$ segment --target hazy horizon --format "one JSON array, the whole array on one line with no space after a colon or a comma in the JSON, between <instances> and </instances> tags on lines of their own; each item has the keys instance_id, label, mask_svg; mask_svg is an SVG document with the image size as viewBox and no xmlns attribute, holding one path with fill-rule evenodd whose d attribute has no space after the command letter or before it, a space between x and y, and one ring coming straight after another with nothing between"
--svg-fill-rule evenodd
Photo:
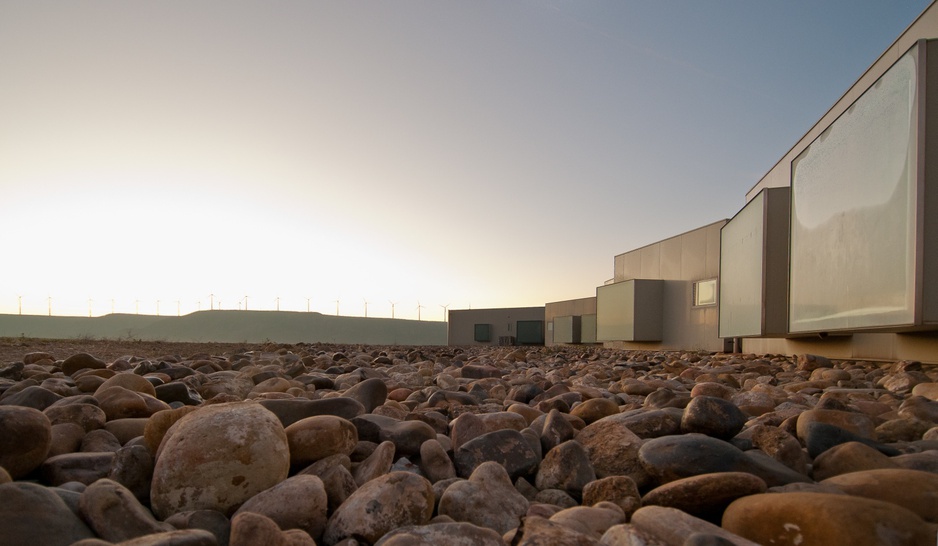
<instances>
[{"instance_id":1,"label":"hazy horizon","mask_svg":"<svg viewBox=\"0 0 938 546\"><path fill-rule=\"evenodd\" d=\"M442 320L446 309L530 306L589 296L613 274L613 256L736 214L747 192L929 4L928 0L791 2L696 1L449 1L185 2L133 3L97 0L81 3L9 0L0 3L0 240L6 259L0 271L0 314L49 314L77 316L131 313L172 316L210 308L314 312L336 315L383 317Z\"/></svg>"}]
</instances>

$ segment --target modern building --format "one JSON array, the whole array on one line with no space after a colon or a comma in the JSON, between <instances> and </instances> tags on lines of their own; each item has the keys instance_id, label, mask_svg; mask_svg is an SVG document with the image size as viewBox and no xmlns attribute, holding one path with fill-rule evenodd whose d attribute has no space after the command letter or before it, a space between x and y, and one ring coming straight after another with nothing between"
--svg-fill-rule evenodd
<instances>
[{"instance_id":1,"label":"modern building","mask_svg":"<svg viewBox=\"0 0 938 546\"><path fill-rule=\"evenodd\" d=\"M545 345L545 306L534 307L461 310L448 310L448 345Z\"/></svg>"},{"instance_id":2,"label":"modern building","mask_svg":"<svg viewBox=\"0 0 938 546\"><path fill-rule=\"evenodd\" d=\"M938 363L938 5L932 3L817 122L747 193L744 207L733 217L614 257L614 277L596 289L596 297L546 304L546 344L598 342L616 348L731 351L762 353L815 353L837 358L910 359Z\"/></svg>"}]
</instances>

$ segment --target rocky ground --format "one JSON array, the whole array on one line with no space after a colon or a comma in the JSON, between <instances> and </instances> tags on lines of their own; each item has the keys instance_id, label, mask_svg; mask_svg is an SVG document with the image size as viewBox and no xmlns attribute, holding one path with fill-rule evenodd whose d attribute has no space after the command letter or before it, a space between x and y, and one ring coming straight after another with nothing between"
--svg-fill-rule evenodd
<instances>
[{"instance_id":1,"label":"rocky ground","mask_svg":"<svg viewBox=\"0 0 938 546\"><path fill-rule=\"evenodd\" d=\"M247 545L605 545L609 546L762 544L819 545L934 545L938 528L938 367L909 361L880 363L829 360L822 357L621 351L592 348L488 348L198 344L0 339L0 544Z\"/></svg>"}]
</instances>

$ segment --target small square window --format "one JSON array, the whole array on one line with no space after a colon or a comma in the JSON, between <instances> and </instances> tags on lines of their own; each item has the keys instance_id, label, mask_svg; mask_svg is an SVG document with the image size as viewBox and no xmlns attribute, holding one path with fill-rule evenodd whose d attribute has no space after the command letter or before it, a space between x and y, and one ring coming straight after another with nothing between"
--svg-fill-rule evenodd
<instances>
[{"instance_id":1,"label":"small square window","mask_svg":"<svg viewBox=\"0 0 938 546\"><path fill-rule=\"evenodd\" d=\"M479 342L490 342L492 337L492 324L474 324L474 341Z\"/></svg>"},{"instance_id":2,"label":"small square window","mask_svg":"<svg viewBox=\"0 0 938 546\"><path fill-rule=\"evenodd\" d=\"M717 301L717 279L708 279L694 282L693 289L694 307L716 305Z\"/></svg>"}]
</instances>

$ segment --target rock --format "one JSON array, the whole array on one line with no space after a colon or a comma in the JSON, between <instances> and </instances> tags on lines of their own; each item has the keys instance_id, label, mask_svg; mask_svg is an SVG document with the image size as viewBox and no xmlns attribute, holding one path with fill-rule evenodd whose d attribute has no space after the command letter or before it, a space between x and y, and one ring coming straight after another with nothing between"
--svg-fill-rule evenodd
<instances>
[{"instance_id":1,"label":"rock","mask_svg":"<svg viewBox=\"0 0 938 546\"><path fill-rule=\"evenodd\" d=\"M25 407L42 411L49 407L63 398L63 397L39 386L29 386L18 392L3 396L0 400L0 407L6 406Z\"/></svg>"},{"instance_id":2,"label":"rock","mask_svg":"<svg viewBox=\"0 0 938 546\"><path fill-rule=\"evenodd\" d=\"M105 362L87 353L77 353L70 356L63 361L60 366L64 374L71 376L77 371L85 369L105 369L107 365Z\"/></svg>"},{"instance_id":3,"label":"rock","mask_svg":"<svg viewBox=\"0 0 938 546\"><path fill-rule=\"evenodd\" d=\"M575 439L586 449L597 477L603 477L617 475L629 476L642 488L648 481L648 474L638 460L637 455L643 440L633 432L627 424L632 421L629 414L620 413L596 421L577 433Z\"/></svg>"},{"instance_id":4,"label":"rock","mask_svg":"<svg viewBox=\"0 0 938 546\"><path fill-rule=\"evenodd\" d=\"M225 546L228 544L230 535L230 520L223 514L214 510L196 510L192 511L181 512L174 514L165 520L165 523L172 525L176 528L182 530L202 530L211 534L219 546Z\"/></svg>"},{"instance_id":5,"label":"rock","mask_svg":"<svg viewBox=\"0 0 938 546\"><path fill-rule=\"evenodd\" d=\"M283 532L274 521L264 515L251 512L243 512L234 516L231 521L231 527L229 541L229 546L254 546L262 544L266 546L289 546Z\"/></svg>"},{"instance_id":6,"label":"rock","mask_svg":"<svg viewBox=\"0 0 938 546\"><path fill-rule=\"evenodd\" d=\"M288 442L280 421L271 413L258 404L249 402L237 402L206 406L180 419L164 440L156 461L151 489L151 506L158 518L163 519L177 512L210 508L229 515L246 500L284 480L288 476L290 457Z\"/></svg>"},{"instance_id":7,"label":"rock","mask_svg":"<svg viewBox=\"0 0 938 546\"><path fill-rule=\"evenodd\" d=\"M758 546L758 544L728 530L674 508L658 506L648 506L641 508L632 515L631 524L638 532L639 536L647 537L645 544L653 545L662 544L670 545L675 544L686 544L685 540L691 537L716 537L736 546ZM620 544L617 542L610 543L606 537L614 536L622 530L617 526L611 528L603 537L603 544Z\"/></svg>"},{"instance_id":8,"label":"rock","mask_svg":"<svg viewBox=\"0 0 938 546\"><path fill-rule=\"evenodd\" d=\"M877 426L875 430L876 439L880 442L885 443L910 442L922 439L924 434L933 426L931 423L915 419L906 419L893 419L885 422Z\"/></svg>"},{"instance_id":9,"label":"rock","mask_svg":"<svg viewBox=\"0 0 938 546\"><path fill-rule=\"evenodd\" d=\"M720 472L694 476L669 482L650 491L642 497L642 506L655 505L676 508L696 517L718 524L725 508L733 501L744 496L765 492L767 487L764 481L755 475L743 472Z\"/></svg>"},{"instance_id":10,"label":"rock","mask_svg":"<svg viewBox=\"0 0 938 546\"><path fill-rule=\"evenodd\" d=\"M274 521L282 530L301 529L316 541L320 541L326 524L328 505L327 493L322 480L318 477L310 475L298 475L287 479L271 488L251 497L235 513L235 518L241 512L252 512L264 515Z\"/></svg>"},{"instance_id":11,"label":"rock","mask_svg":"<svg viewBox=\"0 0 938 546\"><path fill-rule=\"evenodd\" d=\"M328 505L328 514L332 514L349 496L357 490L358 485L354 478L348 469L342 466L333 466L322 473L321 478L327 493Z\"/></svg>"},{"instance_id":12,"label":"rock","mask_svg":"<svg viewBox=\"0 0 938 546\"><path fill-rule=\"evenodd\" d=\"M826 451L836 446L849 442L860 442L876 449L889 456L898 455L898 450L878 443L872 440L831 424L816 422L812 422L805 425L799 436L804 435L803 440L807 448L810 457L816 458Z\"/></svg>"},{"instance_id":13,"label":"rock","mask_svg":"<svg viewBox=\"0 0 938 546\"><path fill-rule=\"evenodd\" d=\"M635 435L642 439L646 439L679 434L683 411L675 408L654 410L639 410L635 412L623 413L617 421L623 426L627 428Z\"/></svg>"},{"instance_id":14,"label":"rock","mask_svg":"<svg viewBox=\"0 0 938 546\"><path fill-rule=\"evenodd\" d=\"M40 467L40 473L44 483L55 486L70 482L78 482L88 485L108 475L115 457L114 452L93 452L91 453L70 453L47 458Z\"/></svg>"},{"instance_id":15,"label":"rock","mask_svg":"<svg viewBox=\"0 0 938 546\"><path fill-rule=\"evenodd\" d=\"M797 419L797 437L803 442L807 442L807 426L812 423L821 423L834 426L866 439L873 439L875 432L875 428L870 417L861 413L828 409L815 409L802 412Z\"/></svg>"},{"instance_id":16,"label":"rock","mask_svg":"<svg viewBox=\"0 0 938 546\"><path fill-rule=\"evenodd\" d=\"M217 542L216 537L208 531L197 529L189 530L177 530L151 534L125 541L119 542L120 546L214 546L222 544ZM112 543L104 542L102 546ZM82 546L84 542L75 545ZM86 546L93 546L89 544Z\"/></svg>"},{"instance_id":17,"label":"rock","mask_svg":"<svg viewBox=\"0 0 938 546\"><path fill-rule=\"evenodd\" d=\"M175 409L165 410L155 413L148 419L144 428L144 440L145 444L151 453L155 455L166 433L170 427L187 414L197 410L198 408L191 406L185 406Z\"/></svg>"},{"instance_id":18,"label":"rock","mask_svg":"<svg viewBox=\"0 0 938 546\"><path fill-rule=\"evenodd\" d=\"M33 544L45 546L67 546L80 540L94 537L94 533L77 515L72 512L62 499L51 490L40 485L28 482L0 483L0 529L2 529L2 541L6 544Z\"/></svg>"},{"instance_id":19,"label":"rock","mask_svg":"<svg viewBox=\"0 0 938 546\"><path fill-rule=\"evenodd\" d=\"M686 477L717 472L747 472L763 479L768 486L784 485L788 483L811 481L808 477L799 474L764 454L762 458L758 456L761 452L743 452L728 442L700 434L687 434L679 436L669 436L649 440L639 449L638 458L643 467L655 480L658 485Z\"/></svg>"},{"instance_id":20,"label":"rock","mask_svg":"<svg viewBox=\"0 0 938 546\"><path fill-rule=\"evenodd\" d=\"M347 389L343 396L357 401L362 404L365 413L371 413L376 408L384 404L387 399L388 391L387 387L383 380L376 378L370 378L360 382Z\"/></svg>"},{"instance_id":21,"label":"rock","mask_svg":"<svg viewBox=\"0 0 938 546\"><path fill-rule=\"evenodd\" d=\"M96 405L84 403L78 404L56 405L46 408L43 412L53 426L62 423L73 423L81 426L85 432L89 432L98 429L104 428L107 418L104 412Z\"/></svg>"},{"instance_id":22,"label":"rock","mask_svg":"<svg viewBox=\"0 0 938 546\"><path fill-rule=\"evenodd\" d=\"M113 376L105 381L97 390L95 394L108 388L114 386L118 386L134 392L140 393L155 397L156 393L154 385L144 377L131 373L121 373Z\"/></svg>"},{"instance_id":23,"label":"rock","mask_svg":"<svg viewBox=\"0 0 938 546\"><path fill-rule=\"evenodd\" d=\"M197 391L191 388L185 383L178 381L156 386L154 391L157 398L162 401L168 404L179 403L189 406L196 406L202 404L204 401Z\"/></svg>"},{"instance_id":24,"label":"rock","mask_svg":"<svg viewBox=\"0 0 938 546\"><path fill-rule=\"evenodd\" d=\"M356 400L344 397L335 397L316 400L294 399L270 400L260 400L258 403L276 415L285 428L302 419L309 417L323 415L330 415L350 420L357 416L365 413L364 406Z\"/></svg>"},{"instance_id":25,"label":"rock","mask_svg":"<svg viewBox=\"0 0 938 546\"><path fill-rule=\"evenodd\" d=\"M546 416L540 435L541 450L545 453L564 442L575 438L577 431L569 421L558 410L554 409Z\"/></svg>"},{"instance_id":26,"label":"rock","mask_svg":"<svg viewBox=\"0 0 938 546\"><path fill-rule=\"evenodd\" d=\"M592 506L602 502L611 502L619 506L623 511L625 520L630 519L632 514L641 506L641 498L635 481L626 476L609 476L588 483L583 489L582 497L584 506Z\"/></svg>"},{"instance_id":27,"label":"rock","mask_svg":"<svg viewBox=\"0 0 938 546\"><path fill-rule=\"evenodd\" d=\"M79 425L72 423L61 423L51 426L51 443L47 457L50 457L67 453L71 453L79 451L83 439L86 431Z\"/></svg>"},{"instance_id":28,"label":"rock","mask_svg":"<svg viewBox=\"0 0 938 546\"><path fill-rule=\"evenodd\" d=\"M932 401L938 401L938 382L932 381L928 382L917 383L912 389L911 394L914 396L920 396Z\"/></svg>"},{"instance_id":29,"label":"rock","mask_svg":"<svg viewBox=\"0 0 938 546\"><path fill-rule=\"evenodd\" d=\"M116 452L121 448L121 444L114 435L104 429L98 429L85 434L82 440L80 448L80 452Z\"/></svg>"},{"instance_id":30,"label":"rock","mask_svg":"<svg viewBox=\"0 0 938 546\"><path fill-rule=\"evenodd\" d=\"M584 447L575 440L570 440L563 443L549 451L539 466L536 477L535 484L538 489L560 489L568 493L575 498L580 498L584 487L597 478L590 462L589 456Z\"/></svg>"},{"instance_id":31,"label":"rock","mask_svg":"<svg viewBox=\"0 0 938 546\"><path fill-rule=\"evenodd\" d=\"M887 546L931 544L935 541L935 530L914 513L902 507L881 501L846 495L835 495L819 493L768 493L745 497L734 501L725 511L722 523L724 529L761 544L796 545L813 545Z\"/></svg>"},{"instance_id":32,"label":"rock","mask_svg":"<svg viewBox=\"0 0 938 546\"><path fill-rule=\"evenodd\" d=\"M150 534L175 530L172 526L157 521L150 512L134 496L129 490L116 482L105 478L90 484L81 495L79 504L82 517L92 528L99 537L112 542L118 542Z\"/></svg>"},{"instance_id":33,"label":"rock","mask_svg":"<svg viewBox=\"0 0 938 546\"><path fill-rule=\"evenodd\" d=\"M503 429L481 435L460 446L455 453L455 464L458 476L467 477L474 473L479 466L486 462L495 462L504 467L512 479L534 472L538 465L539 459L522 433L512 429Z\"/></svg>"},{"instance_id":34,"label":"rock","mask_svg":"<svg viewBox=\"0 0 938 546\"><path fill-rule=\"evenodd\" d=\"M753 446L796 472L804 475L808 475L808 458L797 438L780 428L761 425L756 425L749 428L750 436Z\"/></svg>"},{"instance_id":35,"label":"rock","mask_svg":"<svg viewBox=\"0 0 938 546\"><path fill-rule=\"evenodd\" d=\"M610 399L604 398L592 398L577 405L572 409L570 413L582 419L585 423L589 424L605 417L619 413L619 408L617 403Z\"/></svg>"},{"instance_id":36,"label":"rock","mask_svg":"<svg viewBox=\"0 0 938 546\"><path fill-rule=\"evenodd\" d=\"M934 424L938 424L938 401L933 401L921 396L912 396L906 400L901 404L898 412L900 417L916 419Z\"/></svg>"},{"instance_id":37,"label":"rock","mask_svg":"<svg viewBox=\"0 0 938 546\"><path fill-rule=\"evenodd\" d=\"M452 461L438 440L433 439L425 441L421 446L420 451L420 466L425 476L433 483L442 480L456 477L455 467Z\"/></svg>"},{"instance_id":38,"label":"rock","mask_svg":"<svg viewBox=\"0 0 938 546\"><path fill-rule=\"evenodd\" d=\"M109 420L105 425L105 429L113 435L121 445L125 445L136 437L144 437L149 418L124 418L120 419Z\"/></svg>"},{"instance_id":39,"label":"rock","mask_svg":"<svg viewBox=\"0 0 938 546\"><path fill-rule=\"evenodd\" d=\"M289 444L291 465L307 465L318 460L337 454L350 455L358 442L358 433L354 424L346 419L330 415L321 415L302 419L287 427L285 431Z\"/></svg>"},{"instance_id":40,"label":"rock","mask_svg":"<svg viewBox=\"0 0 938 546\"><path fill-rule=\"evenodd\" d=\"M25 476L41 465L46 458L52 444L52 426L46 415L34 408L14 406L0 406L0 467L4 467L14 480Z\"/></svg>"},{"instance_id":41,"label":"rock","mask_svg":"<svg viewBox=\"0 0 938 546\"><path fill-rule=\"evenodd\" d=\"M148 417L159 411L170 409L169 405L150 395L133 391L120 386L114 386L99 390L94 395L109 421L118 419Z\"/></svg>"},{"instance_id":42,"label":"rock","mask_svg":"<svg viewBox=\"0 0 938 546\"><path fill-rule=\"evenodd\" d=\"M519 526L522 516L528 511L529 501L512 486L511 478L505 469L498 462L490 461L479 465L467 480L457 481L445 489L439 501L439 514L448 516L457 521L464 521L483 527L492 529L501 534Z\"/></svg>"},{"instance_id":43,"label":"rock","mask_svg":"<svg viewBox=\"0 0 938 546\"><path fill-rule=\"evenodd\" d=\"M437 437L435 430L428 424L418 420L404 421L382 415L365 414L351 420L357 429L360 439L378 443L390 440L394 445L399 456L412 456L417 455L423 442Z\"/></svg>"},{"instance_id":44,"label":"rock","mask_svg":"<svg viewBox=\"0 0 938 546\"><path fill-rule=\"evenodd\" d=\"M140 502L148 503L150 498L150 488L154 467L153 457L144 445L128 445L119 449L115 454L107 477L127 488Z\"/></svg>"},{"instance_id":45,"label":"rock","mask_svg":"<svg viewBox=\"0 0 938 546\"><path fill-rule=\"evenodd\" d=\"M373 544L390 531L406 525L423 525L429 522L433 512L434 500L431 484L424 478L408 472L392 472L368 482L353 493L335 512L327 523L323 539L326 544L333 544L350 537L356 537Z\"/></svg>"},{"instance_id":46,"label":"rock","mask_svg":"<svg viewBox=\"0 0 938 546\"><path fill-rule=\"evenodd\" d=\"M812 372L819 368L831 368L833 363L827 358L819 355L805 354L796 355L796 368L801 371L805 371Z\"/></svg>"},{"instance_id":47,"label":"rock","mask_svg":"<svg viewBox=\"0 0 938 546\"><path fill-rule=\"evenodd\" d=\"M544 546L553 545L576 546L600 546L600 541L591 536L570 528L562 524L540 517L526 517L510 544L520 546Z\"/></svg>"},{"instance_id":48,"label":"rock","mask_svg":"<svg viewBox=\"0 0 938 546\"><path fill-rule=\"evenodd\" d=\"M691 399L684 411L681 423L681 431L685 433L700 433L728 441L742 430L748 417L733 403L724 399L710 396L698 396Z\"/></svg>"},{"instance_id":49,"label":"rock","mask_svg":"<svg viewBox=\"0 0 938 546\"><path fill-rule=\"evenodd\" d=\"M903 507L917 514L926 521L938 524L938 474L914 470L895 468L884 468L842 474L823 480L820 484L833 486L851 495L884 501Z\"/></svg>"},{"instance_id":50,"label":"rock","mask_svg":"<svg viewBox=\"0 0 938 546\"><path fill-rule=\"evenodd\" d=\"M577 506L564 509L550 516L549 521L560 524L567 528L599 540L609 528L624 521L625 516L621 508L615 504L603 502L596 506Z\"/></svg>"},{"instance_id":51,"label":"rock","mask_svg":"<svg viewBox=\"0 0 938 546\"><path fill-rule=\"evenodd\" d=\"M393 463L395 454L395 447L393 443L389 441L384 441L376 447L372 453L354 469L353 475L356 483L360 486L389 472Z\"/></svg>"},{"instance_id":52,"label":"rock","mask_svg":"<svg viewBox=\"0 0 938 546\"><path fill-rule=\"evenodd\" d=\"M433 523L422 526L406 526L393 530L382 537L374 546L435 546L443 544L450 546L504 546L505 542L499 534L493 530L481 527L465 522L446 522L442 523Z\"/></svg>"},{"instance_id":53,"label":"rock","mask_svg":"<svg viewBox=\"0 0 938 546\"><path fill-rule=\"evenodd\" d=\"M814 461L812 473L815 480L820 481L837 475L866 470L882 468L894 468L898 466L891 459L874 448L859 442L847 442L836 446L820 454Z\"/></svg>"}]
</instances>

